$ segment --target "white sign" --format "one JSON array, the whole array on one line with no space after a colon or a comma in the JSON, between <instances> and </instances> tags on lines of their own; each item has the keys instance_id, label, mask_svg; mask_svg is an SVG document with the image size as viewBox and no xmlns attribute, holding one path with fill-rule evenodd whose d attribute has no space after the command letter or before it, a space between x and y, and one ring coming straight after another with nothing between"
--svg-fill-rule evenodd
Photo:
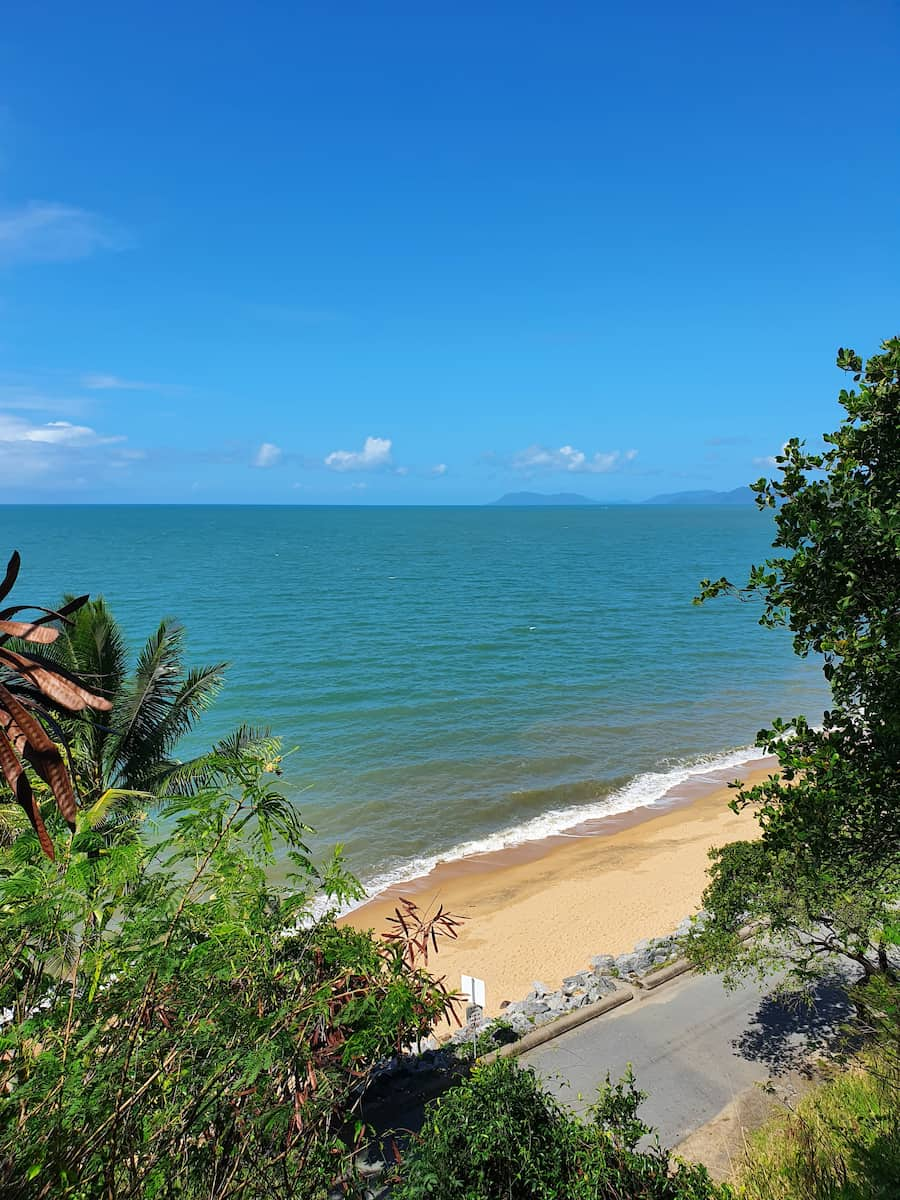
<instances>
[{"instance_id":1,"label":"white sign","mask_svg":"<svg viewBox=\"0 0 900 1200\"><path fill-rule=\"evenodd\" d=\"M480 1006L481 1008L485 1008L485 981L480 979L463 974L461 977L461 994L466 996L471 1004Z\"/></svg>"}]
</instances>

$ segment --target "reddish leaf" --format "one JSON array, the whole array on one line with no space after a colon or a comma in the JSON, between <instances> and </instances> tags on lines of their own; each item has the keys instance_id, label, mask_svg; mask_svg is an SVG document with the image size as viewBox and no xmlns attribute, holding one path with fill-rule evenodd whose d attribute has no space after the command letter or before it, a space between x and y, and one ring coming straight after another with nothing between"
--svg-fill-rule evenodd
<instances>
[{"instance_id":1,"label":"reddish leaf","mask_svg":"<svg viewBox=\"0 0 900 1200\"><path fill-rule=\"evenodd\" d=\"M58 748L37 720L31 716L8 689L0 684L0 707L4 708L25 738L24 756L52 790L61 814L70 826L74 829L76 814L76 803L70 780Z\"/></svg>"},{"instance_id":2,"label":"reddish leaf","mask_svg":"<svg viewBox=\"0 0 900 1200\"><path fill-rule=\"evenodd\" d=\"M44 824L39 808L35 800L30 783L14 751L11 743L6 733L0 728L0 767L17 801L26 813L44 852L51 860L55 859L55 850Z\"/></svg>"},{"instance_id":3,"label":"reddish leaf","mask_svg":"<svg viewBox=\"0 0 900 1200\"><path fill-rule=\"evenodd\" d=\"M34 683L47 697L62 707L72 711L82 711L85 707L107 712L112 706L110 701L95 695L68 678L61 672L55 669L48 669L32 659L0 646L0 660L8 663L18 674Z\"/></svg>"},{"instance_id":4,"label":"reddish leaf","mask_svg":"<svg viewBox=\"0 0 900 1200\"><path fill-rule=\"evenodd\" d=\"M4 580L0 585L0 601L10 592L18 576L21 563L21 559L18 551L14 551L9 560L6 571Z\"/></svg>"},{"instance_id":5,"label":"reddish leaf","mask_svg":"<svg viewBox=\"0 0 900 1200\"><path fill-rule=\"evenodd\" d=\"M58 630L49 627L40 623L29 623L14 621L0 620L0 633L33 643L48 644L55 642L59 635Z\"/></svg>"}]
</instances>

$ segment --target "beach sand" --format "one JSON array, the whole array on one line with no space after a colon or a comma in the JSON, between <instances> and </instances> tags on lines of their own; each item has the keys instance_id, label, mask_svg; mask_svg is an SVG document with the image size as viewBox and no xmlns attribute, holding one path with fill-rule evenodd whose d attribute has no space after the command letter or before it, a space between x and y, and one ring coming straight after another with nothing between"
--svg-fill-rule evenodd
<instances>
[{"instance_id":1,"label":"beach sand","mask_svg":"<svg viewBox=\"0 0 900 1200\"><path fill-rule=\"evenodd\" d=\"M592 954L629 952L638 940L671 933L682 919L697 909L705 883L709 849L735 840L752 838L758 830L752 812L732 813L727 806L733 795L726 782L739 777L749 786L772 774L774 760L758 759L742 767L696 775L651 806L593 821L542 841L441 864L425 877L392 887L341 919L352 926L385 932L400 895L432 911L439 905L465 919L456 941L441 940L439 953L429 959L429 969L456 992L462 972L486 980L486 1014L497 1015L502 1001L522 999L537 979L556 990L564 977L589 966Z\"/></svg>"}]
</instances>

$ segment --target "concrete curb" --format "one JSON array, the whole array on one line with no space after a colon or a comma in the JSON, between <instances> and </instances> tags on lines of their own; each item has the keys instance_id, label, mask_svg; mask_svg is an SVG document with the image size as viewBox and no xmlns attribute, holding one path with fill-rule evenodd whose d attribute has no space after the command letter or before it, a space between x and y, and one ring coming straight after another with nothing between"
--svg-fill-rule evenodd
<instances>
[{"instance_id":1,"label":"concrete curb","mask_svg":"<svg viewBox=\"0 0 900 1200\"><path fill-rule=\"evenodd\" d=\"M558 1036L614 1009L634 999L634 992L629 989L621 989L597 1002L566 1014L556 1020L535 1029L518 1040L507 1044L479 1058L480 1063L488 1064L502 1057L515 1057L554 1039Z\"/></svg>"},{"instance_id":2,"label":"concrete curb","mask_svg":"<svg viewBox=\"0 0 900 1200\"><path fill-rule=\"evenodd\" d=\"M571 1030L622 1005L636 997L636 991L624 988L594 1004L573 1011L543 1026L537 1028L518 1040L478 1058L479 1063L488 1064L501 1057L516 1057L542 1045ZM649 991L692 970L694 965L686 958L680 958L655 972L641 977L637 985L640 991ZM743 927L737 935L742 942L746 940L765 926L766 922L760 921Z\"/></svg>"},{"instance_id":3,"label":"concrete curb","mask_svg":"<svg viewBox=\"0 0 900 1200\"><path fill-rule=\"evenodd\" d=\"M679 976L692 969L692 964L686 958L680 958L652 973L643 976L640 981L643 989L650 990Z\"/></svg>"},{"instance_id":4,"label":"concrete curb","mask_svg":"<svg viewBox=\"0 0 900 1200\"><path fill-rule=\"evenodd\" d=\"M690 961L684 958L679 958L656 972L648 974L642 977L640 982L644 989L651 990L660 985L683 974L692 969ZM738 934L739 940L743 942L765 927L765 922L760 921L742 927Z\"/></svg>"}]
</instances>

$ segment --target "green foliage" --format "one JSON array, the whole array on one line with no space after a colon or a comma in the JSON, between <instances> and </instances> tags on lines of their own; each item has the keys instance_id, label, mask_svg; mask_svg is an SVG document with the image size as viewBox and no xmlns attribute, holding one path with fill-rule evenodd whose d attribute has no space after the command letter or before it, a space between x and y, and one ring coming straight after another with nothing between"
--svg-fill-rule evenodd
<instances>
[{"instance_id":1,"label":"green foliage","mask_svg":"<svg viewBox=\"0 0 900 1200\"><path fill-rule=\"evenodd\" d=\"M587 1122L570 1115L543 1089L532 1071L520 1068L511 1059L498 1059L493 1064L476 1066L466 1083L444 1094L430 1106L422 1132L401 1169L399 1183L392 1194L399 1200L526 1200L708 1200L727 1198L727 1190L715 1187L702 1167L671 1162L667 1153L656 1145L642 1152L635 1147L647 1130L635 1115L642 1096L635 1090L630 1072L618 1085L606 1084Z\"/></svg>"},{"instance_id":2,"label":"green foliage","mask_svg":"<svg viewBox=\"0 0 900 1200\"><path fill-rule=\"evenodd\" d=\"M225 663L192 668L184 664L184 630L174 621L165 619L140 649L131 672L123 631L101 597L85 603L61 630L58 640L45 649L44 656L78 677L113 704L112 713L89 713L61 723L86 821L95 826L133 815L149 797L175 792L184 793L211 781L215 755L232 755L249 744L262 753L274 754L264 733L244 727L220 743L212 753L184 763L173 757L178 743L192 731L223 685Z\"/></svg>"},{"instance_id":3,"label":"green foliage","mask_svg":"<svg viewBox=\"0 0 900 1200\"><path fill-rule=\"evenodd\" d=\"M751 1137L746 1160L739 1172L737 1190L742 1200L892 1200L900 1194L900 1025L896 990L882 986L866 990L865 1007L876 1010L868 1030L871 1039L857 1062L801 1099L794 1109L786 1111Z\"/></svg>"},{"instance_id":4,"label":"green foliage","mask_svg":"<svg viewBox=\"0 0 900 1200\"><path fill-rule=\"evenodd\" d=\"M790 627L798 655L819 654L835 701L818 730L799 717L759 732L757 746L778 758L779 773L753 789L738 788L732 808L751 807L759 817L763 838L757 847L735 846L713 853L712 881L703 898L711 920L688 944L697 965L731 973L787 962L800 980L807 980L832 950L857 960L866 975L896 972L887 949L895 941L900 890L900 578L900 339L894 338L864 365L853 351L840 350L837 365L852 374L860 389L839 393L847 416L837 430L823 436L824 450L810 451L795 437L777 458L781 478L755 483L759 507L774 510L776 547L787 552L751 569L747 586L739 590L726 579L702 581L698 602L726 592L763 600L762 625ZM768 926L750 947L737 941L737 931L748 918L764 918Z\"/></svg>"},{"instance_id":5,"label":"green foliage","mask_svg":"<svg viewBox=\"0 0 900 1200\"><path fill-rule=\"evenodd\" d=\"M782 477L774 480L760 479L754 486L760 507L774 509L777 533L773 545L789 552L752 568L744 594L759 596L765 605L761 623L791 628L797 654L822 653L837 706L848 710L864 706L875 733L896 738L900 729L900 424L900 338L892 338L864 365L855 351L839 350L837 364L860 384L859 391L842 389L838 398L847 415L837 431L823 435L824 451L809 451L797 437L790 440L776 459ZM724 579L702 582L700 599L736 588Z\"/></svg>"},{"instance_id":6,"label":"green foliage","mask_svg":"<svg viewBox=\"0 0 900 1200\"><path fill-rule=\"evenodd\" d=\"M311 916L322 881L299 842L305 829L295 809L277 790L271 763L250 749L208 758L216 782L187 797L163 800L158 827L120 844L85 826L70 842L59 822L57 863L47 860L29 828L0 853L0 1007L11 1009L12 1019L0 1027L0 1174L5 1194L28 1197L318 1197L344 1166L346 1127L373 1062L425 1033L448 1006L446 992L407 959L405 949ZM289 847L295 870L278 885L270 882L276 845ZM330 900L357 887L336 861L328 870Z\"/></svg>"}]
</instances>

